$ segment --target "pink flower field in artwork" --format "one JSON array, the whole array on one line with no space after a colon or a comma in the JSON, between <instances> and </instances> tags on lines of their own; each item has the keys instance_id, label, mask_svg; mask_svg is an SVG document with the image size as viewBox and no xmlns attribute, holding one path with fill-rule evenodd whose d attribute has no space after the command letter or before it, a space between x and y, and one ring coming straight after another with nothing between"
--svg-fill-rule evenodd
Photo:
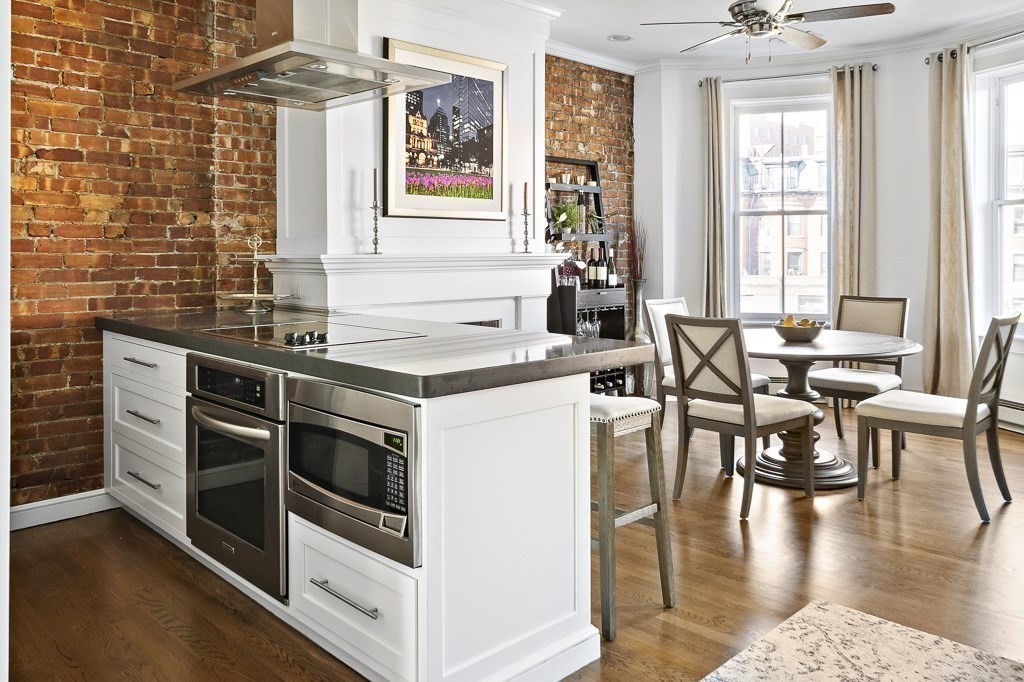
<instances>
[{"instance_id":1,"label":"pink flower field in artwork","mask_svg":"<svg viewBox=\"0 0 1024 682\"><path fill-rule=\"evenodd\" d=\"M488 199L493 199L493 178L485 176L445 172L424 172L411 170L406 172L406 194L455 198Z\"/></svg>"}]
</instances>

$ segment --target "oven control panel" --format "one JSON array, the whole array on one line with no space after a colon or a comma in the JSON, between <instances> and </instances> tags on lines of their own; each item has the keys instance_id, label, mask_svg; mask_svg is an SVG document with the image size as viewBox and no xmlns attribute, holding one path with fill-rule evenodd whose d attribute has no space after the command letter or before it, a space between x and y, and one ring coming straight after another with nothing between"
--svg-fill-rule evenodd
<instances>
[{"instance_id":1,"label":"oven control panel","mask_svg":"<svg viewBox=\"0 0 1024 682\"><path fill-rule=\"evenodd\" d=\"M197 371L197 388L208 395L216 396L262 409L265 405L266 381L203 366L198 366Z\"/></svg>"},{"instance_id":2,"label":"oven control panel","mask_svg":"<svg viewBox=\"0 0 1024 682\"><path fill-rule=\"evenodd\" d=\"M386 456L385 467L385 506L396 512L407 514L407 462L404 456L388 452Z\"/></svg>"}]
</instances>

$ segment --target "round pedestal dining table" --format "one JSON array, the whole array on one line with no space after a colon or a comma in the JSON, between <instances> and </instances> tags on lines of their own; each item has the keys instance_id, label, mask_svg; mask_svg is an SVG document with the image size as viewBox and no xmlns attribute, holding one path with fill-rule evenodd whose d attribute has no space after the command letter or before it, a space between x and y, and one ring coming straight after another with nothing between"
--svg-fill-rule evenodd
<instances>
[{"instance_id":1,"label":"round pedestal dining table","mask_svg":"<svg viewBox=\"0 0 1024 682\"><path fill-rule=\"evenodd\" d=\"M808 374L814 363L824 361L864 361L913 355L924 349L919 343L902 337L852 331L824 329L813 342L787 342L780 338L773 328L744 328L744 340L748 357L777 360L787 369L787 386L778 392L777 396L813 402L821 396L809 386ZM799 433L783 432L779 434L782 446L768 448L758 454L755 464L755 480L761 483L802 489L804 485L803 464ZM816 446L821 434L814 432L814 489L834 489L854 486L857 482L856 468L854 464ZM819 409L814 419L816 425L824 421L824 415ZM743 465L741 457L736 466L738 471L743 472Z\"/></svg>"}]
</instances>

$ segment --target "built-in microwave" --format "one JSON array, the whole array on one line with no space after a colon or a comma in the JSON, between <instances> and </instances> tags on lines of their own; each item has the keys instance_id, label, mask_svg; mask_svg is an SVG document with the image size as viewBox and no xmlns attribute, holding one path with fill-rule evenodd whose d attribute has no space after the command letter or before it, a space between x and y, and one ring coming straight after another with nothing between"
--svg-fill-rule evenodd
<instances>
[{"instance_id":1,"label":"built-in microwave","mask_svg":"<svg viewBox=\"0 0 1024 682\"><path fill-rule=\"evenodd\" d=\"M288 378L287 510L335 534L408 566L415 567L421 564L419 545L417 430L418 407L410 403L344 386L308 379Z\"/></svg>"}]
</instances>

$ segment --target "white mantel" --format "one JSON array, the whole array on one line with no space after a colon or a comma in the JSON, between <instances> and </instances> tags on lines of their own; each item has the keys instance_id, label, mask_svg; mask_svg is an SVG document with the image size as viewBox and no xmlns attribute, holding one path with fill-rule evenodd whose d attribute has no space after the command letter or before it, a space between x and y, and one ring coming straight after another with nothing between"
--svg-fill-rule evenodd
<instances>
[{"instance_id":1,"label":"white mantel","mask_svg":"<svg viewBox=\"0 0 1024 682\"><path fill-rule=\"evenodd\" d=\"M546 303L550 290L551 269L565 259L565 253L510 253L506 254L350 254L270 257L266 263L274 277L275 294L298 297L278 302L277 306L304 310L327 315L354 312L453 322L501 321L501 328L546 331Z\"/></svg>"}]
</instances>

